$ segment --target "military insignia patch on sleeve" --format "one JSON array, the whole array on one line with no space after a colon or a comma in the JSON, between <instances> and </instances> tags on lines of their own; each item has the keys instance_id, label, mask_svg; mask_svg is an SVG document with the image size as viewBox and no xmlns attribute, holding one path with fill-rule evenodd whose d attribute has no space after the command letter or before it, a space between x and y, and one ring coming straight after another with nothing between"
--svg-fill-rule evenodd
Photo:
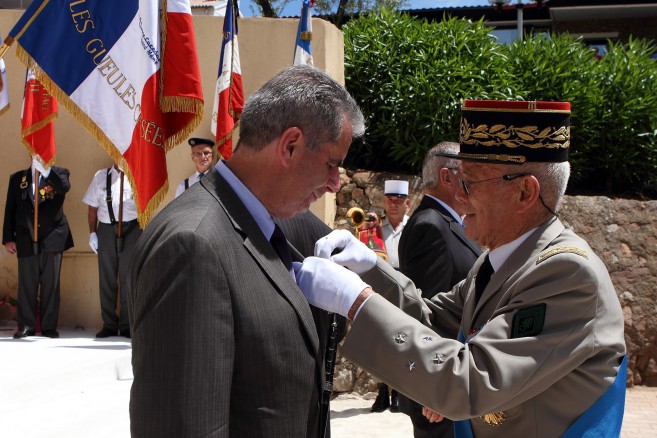
<instances>
[{"instance_id":1,"label":"military insignia patch on sleeve","mask_svg":"<svg viewBox=\"0 0 657 438\"><path fill-rule=\"evenodd\" d=\"M512 327L511 338L531 337L539 334L542 330L544 323L546 308L546 304L542 303L537 305L521 309L514 315Z\"/></svg>"},{"instance_id":2,"label":"military insignia patch on sleeve","mask_svg":"<svg viewBox=\"0 0 657 438\"><path fill-rule=\"evenodd\" d=\"M588 255L586 251L580 248L567 246L559 247L547 250L541 253L538 257L536 261L537 265L542 262L555 255L563 253L569 253L576 254L588 259Z\"/></svg>"}]
</instances>

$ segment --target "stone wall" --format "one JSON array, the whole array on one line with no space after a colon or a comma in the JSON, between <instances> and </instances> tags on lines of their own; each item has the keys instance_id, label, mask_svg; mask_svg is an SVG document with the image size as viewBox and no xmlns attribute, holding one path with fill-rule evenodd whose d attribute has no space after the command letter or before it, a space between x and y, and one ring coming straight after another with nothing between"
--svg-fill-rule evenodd
<instances>
[{"instance_id":1,"label":"stone wall","mask_svg":"<svg viewBox=\"0 0 657 438\"><path fill-rule=\"evenodd\" d=\"M586 240L607 266L623 309L625 321L625 335L629 358L627 386L639 385L657 386L657 284L655 280L657 273L657 201L642 201L599 197L565 196L559 216L564 224ZM420 202L420 180L417 176L362 172L343 171L340 192L336 195L337 203L336 228L346 228L345 214L349 208L356 206L379 213L383 212L383 182L387 179L404 179L410 181L412 210ZM369 374L341 356L339 351L335 374L334 387L335 392L355 392L364 393L377 389Z\"/></svg>"}]
</instances>

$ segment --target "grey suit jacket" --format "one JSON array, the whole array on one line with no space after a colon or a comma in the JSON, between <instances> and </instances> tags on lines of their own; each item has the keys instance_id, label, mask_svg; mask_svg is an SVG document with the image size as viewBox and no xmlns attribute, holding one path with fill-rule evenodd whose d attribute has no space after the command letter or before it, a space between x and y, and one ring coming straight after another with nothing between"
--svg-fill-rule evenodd
<instances>
[{"instance_id":1,"label":"grey suit jacket","mask_svg":"<svg viewBox=\"0 0 657 438\"><path fill-rule=\"evenodd\" d=\"M212 172L165 208L148 226L136 246L128 300L132 333L134 381L131 392L130 411L132 436L143 437L319 437L319 398L323 376L319 340L309 305L279 258L233 190L217 172Z\"/></svg>"},{"instance_id":2,"label":"grey suit jacket","mask_svg":"<svg viewBox=\"0 0 657 438\"><path fill-rule=\"evenodd\" d=\"M425 301L408 283L404 288L394 288L394 275L403 280L403 275L389 272L391 284L365 302L353 324L345 342L343 353L409 397L453 419L470 419L475 436L551 437L560 436L613 383L625 352L622 310L605 266L586 243L555 219L547 222L534 232L493 275L479 302L475 304L474 281L483 259L479 259L466 279L449 292ZM470 337L468 344L440 336L444 324L458 328ZM505 419L500 426L485 422L484 415L504 412ZM539 327L534 318L545 317L542 327L536 334L531 331ZM396 311L395 305L402 308L407 314ZM441 325L432 324L439 317Z\"/></svg>"}]
</instances>

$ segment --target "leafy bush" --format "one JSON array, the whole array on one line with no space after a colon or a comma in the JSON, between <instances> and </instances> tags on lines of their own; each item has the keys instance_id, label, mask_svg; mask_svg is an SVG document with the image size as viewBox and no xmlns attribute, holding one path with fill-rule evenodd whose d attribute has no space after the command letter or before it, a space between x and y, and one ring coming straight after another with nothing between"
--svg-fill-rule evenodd
<instances>
[{"instance_id":1,"label":"leafy bush","mask_svg":"<svg viewBox=\"0 0 657 438\"><path fill-rule=\"evenodd\" d=\"M498 43L483 23L445 17L441 23L431 23L386 10L350 21L345 27L345 66L346 84L361 106L368 122L366 137L354 144L346 165L382 171L419 172L423 156L433 145L442 140L457 140L462 99L506 99L570 101L572 105L571 132L573 175L569 189L571 193L591 192L612 195L657 195L657 73L657 62L649 57L655 52L655 46L643 40L630 40L628 44L612 43L605 57L598 62L593 51L580 41L566 35L535 35L505 47Z\"/></svg>"},{"instance_id":2,"label":"leafy bush","mask_svg":"<svg viewBox=\"0 0 657 438\"><path fill-rule=\"evenodd\" d=\"M507 58L483 22L473 23L462 19L445 18L441 23L430 23L410 17L405 14L384 10L379 13L361 17L348 23L343 29L345 36L345 65L346 85L361 106L368 122L368 132L363 140L354 144L348 158L350 165L382 170L415 171L420 167L426 151L440 140L458 140L460 102L465 98L498 99L517 97L495 85L501 82Z\"/></svg>"}]
</instances>

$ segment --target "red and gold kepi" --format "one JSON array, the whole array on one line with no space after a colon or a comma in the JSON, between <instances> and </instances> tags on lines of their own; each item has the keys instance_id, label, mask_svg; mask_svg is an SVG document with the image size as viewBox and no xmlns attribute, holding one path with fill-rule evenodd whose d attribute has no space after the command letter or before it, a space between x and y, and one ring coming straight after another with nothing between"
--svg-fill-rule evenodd
<instances>
[{"instance_id":1,"label":"red and gold kepi","mask_svg":"<svg viewBox=\"0 0 657 438\"><path fill-rule=\"evenodd\" d=\"M462 160L504 164L521 164L525 162L567 162L570 143L570 102L474 100L465 100L462 106L460 130L460 151L457 157Z\"/></svg>"}]
</instances>

